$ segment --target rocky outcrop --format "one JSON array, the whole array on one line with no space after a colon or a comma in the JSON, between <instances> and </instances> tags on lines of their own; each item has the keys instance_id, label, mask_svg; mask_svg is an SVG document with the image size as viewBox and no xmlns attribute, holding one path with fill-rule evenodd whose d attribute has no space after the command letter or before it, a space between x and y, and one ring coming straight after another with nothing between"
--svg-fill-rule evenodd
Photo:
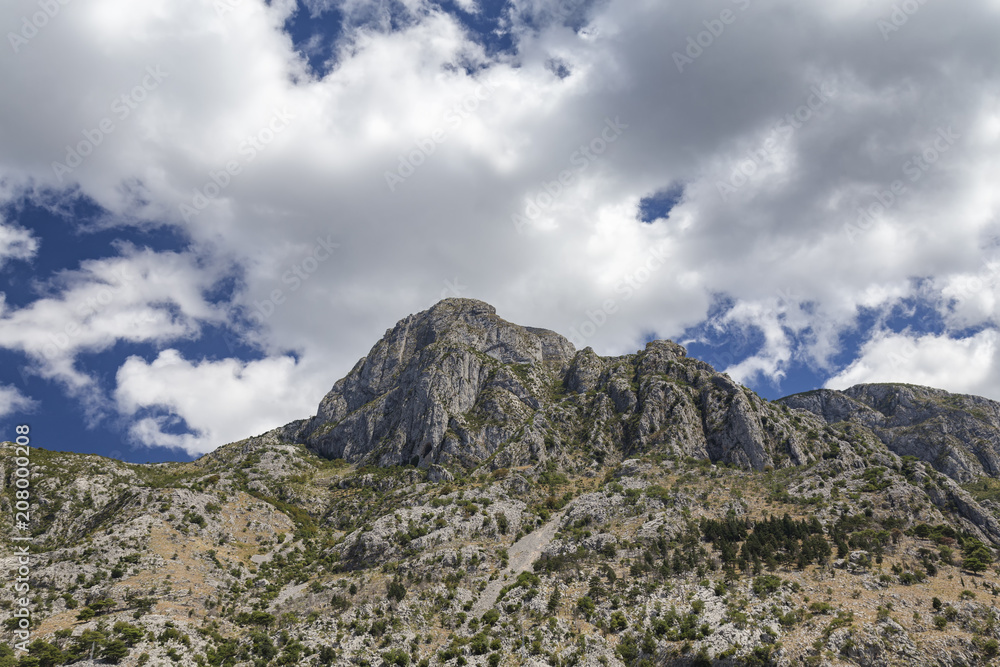
<instances>
[{"instance_id":1,"label":"rocky outcrop","mask_svg":"<svg viewBox=\"0 0 1000 667\"><path fill-rule=\"evenodd\" d=\"M446 299L425 312L402 319L323 399L314 418L286 425L283 438L304 443L322 456L383 465L413 464L418 466L511 467L555 457L575 457L580 465L604 465L635 453L656 451L760 469L816 460L832 444L849 456L851 445L829 431L810 443L801 434L822 429L823 421L769 403L704 363L687 357L683 347L669 341L653 341L637 354L608 358L598 356L590 347L579 352L559 333L507 323L487 303L466 299Z\"/></svg>"},{"instance_id":2,"label":"rocky outcrop","mask_svg":"<svg viewBox=\"0 0 1000 667\"><path fill-rule=\"evenodd\" d=\"M418 463L424 466L440 462L468 465L490 458L503 442L510 440L540 406L539 394L546 369L560 370L569 365L575 348L559 334L539 329L527 329L502 320L488 304L470 299L447 299L425 312L402 319L322 400L315 418L291 424L285 429L285 438L304 442L323 456L388 465Z\"/></svg>"},{"instance_id":3,"label":"rocky outcrop","mask_svg":"<svg viewBox=\"0 0 1000 667\"><path fill-rule=\"evenodd\" d=\"M995 477L1000 473L1000 404L982 397L954 394L939 389L903 384L861 384L842 391L824 389L791 396L780 400L785 405L806 410L821 417L829 423L850 422L865 426L875 433L890 450L901 456L913 456L929 463L941 472L961 482L969 481L983 474Z\"/></svg>"}]
</instances>

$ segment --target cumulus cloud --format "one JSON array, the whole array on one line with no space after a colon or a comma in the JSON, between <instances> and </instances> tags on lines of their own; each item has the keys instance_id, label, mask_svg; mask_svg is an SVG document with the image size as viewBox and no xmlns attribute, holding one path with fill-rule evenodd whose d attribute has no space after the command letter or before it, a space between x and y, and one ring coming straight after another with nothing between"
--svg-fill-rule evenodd
<instances>
[{"instance_id":1,"label":"cumulus cloud","mask_svg":"<svg viewBox=\"0 0 1000 667\"><path fill-rule=\"evenodd\" d=\"M91 410L99 409L100 396L89 391L94 387L93 378L76 364L79 353L104 351L121 341L136 343L156 343L196 337L204 322L223 322L226 314L206 300L204 293L213 283L218 271L198 265L195 257L176 253L161 253L123 246L123 256L84 262L79 269L65 271L43 288L45 295L22 308L8 308L0 311L0 346L22 352L32 360L35 373L63 384L70 392L83 398Z\"/></svg>"},{"instance_id":2,"label":"cumulus cloud","mask_svg":"<svg viewBox=\"0 0 1000 667\"><path fill-rule=\"evenodd\" d=\"M477 13L479 10L479 8L477 0L456 0L456 4L464 11L468 13Z\"/></svg>"},{"instance_id":3,"label":"cumulus cloud","mask_svg":"<svg viewBox=\"0 0 1000 667\"><path fill-rule=\"evenodd\" d=\"M323 382L305 380L314 374L300 372L293 357L272 358L244 363L234 359L193 362L184 359L177 350L163 350L151 364L136 356L128 358L118 371L115 397L119 413L134 420L129 433L137 443L181 449L190 454L198 455L214 450L220 443L231 442L260 433L303 416L302 410L324 387ZM182 418L189 431L180 433L169 431ZM154 415L143 414L151 410L165 413Z\"/></svg>"},{"instance_id":4,"label":"cumulus cloud","mask_svg":"<svg viewBox=\"0 0 1000 667\"><path fill-rule=\"evenodd\" d=\"M38 240L27 230L16 226L5 224L0 220L0 269L11 259L22 260L32 259L38 250Z\"/></svg>"},{"instance_id":5,"label":"cumulus cloud","mask_svg":"<svg viewBox=\"0 0 1000 667\"><path fill-rule=\"evenodd\" d=\"M21 393L16 387L5 385L0 385L0 418L4 418L17 413L24 413L33 411L37 406L37 402Z\"/></svg>"},{"instance_id":6,"label":"cumulus cloud","mask_svg":"<svg viewBox=\"0 0 1000 667\"><path fill-rule=\"evenodd\" d=\"M976 320L995 328L993 296L981 291L958 309L948 300L958 276L974 274L1000 236L996 182L1000 179L999 14L986 0L923 4L898 32L879 29L892 7L885 3L798 4L772 0L699 4L517 0L504 18L514 50L490 55L454 17L433 3L309 2L312 12L336 6L347 17L332 71L314 77L283 29L296 3L244 0L225 12L196 0L71 3L0 64L9 93L0 104L0 177L33 188L80 192L107 209L115 224L173 224L185 231L197 256L240 267L241 285L222 315L200 293L210 281L201 270L179 271L176 289L156 292L171 311L142 296L91 320L72 314L73 293L103 289L90 278L0 319L0 345L23 351L72 388L86 386L86 372L74 366L77 351L108 347L116 340L166 341L197 336L202 324L242 312L257 324L243 334L278 364L291 349L299 356L288 377L319 369L331 385L399 317L427 307L443 294L483 298L513 321L572 333L604 354L634 351L651 331L671 338L704 321L721 294L736 308L719 326L763 331L765 348L730 370L741 378L780 378L797 359L827 369L862 309L885 309L916 297L953 310L953 325ZM641 198L681 183L685 195L668 217L646 225L637 219ZM170 408L201 433L230 433L185 402ZM15 26L38 8L34 0L13 0L0 7L0 23ZM70 322L84 330L64 354L44 355ZM187 446L150 418L143 438ZM315 249L321 238L339 247L320 262ZM323 393L316 385L299 410L311 410ZM146 327L129 325L133 313L159 318ZM382 6L406 19L386 22Z\"/></svg>"},{"instance_id":7,"label":"cumulus cloud","mask_svg":"<svg viewBox=\"0 0 1000 667\"><path fill-rule=\"evenodd\" d=\"M859 383L882 382L902 382L942 388L952 392L974 394L1000 401L1000 337L996 330L986 330L965 338L952 338L942 335L909 336L905 334L881 333L873 337L862 348L858 359L840 373L830 379L825 386L835 389L842 389Z\"/></svg>"},{"instance_id":8,"label":"cumulus cloud","mask_svg":"<svg viewBox=\"0 0 1000 667\"><path fill-rule=\"evenodd\" d=\"M936 279L936 287L941 298L939 309L950 326L957 329L981 326L985 324L997 326L1000 315L1000 262L1000 256L983 258L977 270L962 272L941 276Z\"/></svg>"},{"instance_id":9,"label":"cumulus cloud","mask_svg":"<svg viewBox=\"0 0 1000 667\"><path fill-rule=\"evenodd\" d=\"M725 368L725 372L738 382L747 382L759 376L779 380L785 375L785 368L792 358L793 348L793 340L784 320L783 314L778 311L777 304L766 304L758 302L742 302L737 304L722 318L718 326L727 330L731 337L738 326L749 327L763 333L763 346L760 352Z\"/></svg>"}]
</instances>

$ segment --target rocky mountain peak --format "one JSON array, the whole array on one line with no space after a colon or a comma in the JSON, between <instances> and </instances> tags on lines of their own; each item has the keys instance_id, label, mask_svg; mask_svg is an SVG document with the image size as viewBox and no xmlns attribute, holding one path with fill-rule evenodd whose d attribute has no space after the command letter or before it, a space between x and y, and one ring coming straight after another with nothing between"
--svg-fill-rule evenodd
<instances>
[{"instance_id":1,"label":"rocky mountain peak","mask_svg":"<svg viewBox=\"0 0 1000 667\"><path fill-rule=\"evenodd\" d=\"M304 443L322 456L381 465L456 465L466 469L511 467L556 458L590 467L621 459L634 452L661 451L756 468L802 463L819 455L814 442L807 446L786 413L700 361L687 357L684 347L669 341L651 341L637 354L602 358L589 347L578 352L564 336L542 329L520 326L501 319L491 305L471 299L445 299L426 311L401 319L322 400L315 417L286 426L283 438ZM844 442L842 449L848 457L851 447ZM817 428L824 423L813 417Z\"/></svg>"},{"instance_id":2,"label":"rocky mountain peak","mask_svg":"<svg viewBox=\"0 0 1000 667\"><path fill-rule=\"evenodd\" d=\"M315 418L286 426L286 437L305 442L325 456L356 461L364 459L384 465L437 462L442 459L442 449L447 450L446 459L477 460L494 452L498 438L512 435L502 425L472 442L469 432L470 413L481 401L490 406L483 410L515 419L526 410L538 409L538 400L518 373L530 367L539 373L562 372L576 353L572 344L564 337L545 329L521 327L501 319L491 305L475 299L444 299L426 311L401 319L321 401Z\"/></svg>"}]
</instances>

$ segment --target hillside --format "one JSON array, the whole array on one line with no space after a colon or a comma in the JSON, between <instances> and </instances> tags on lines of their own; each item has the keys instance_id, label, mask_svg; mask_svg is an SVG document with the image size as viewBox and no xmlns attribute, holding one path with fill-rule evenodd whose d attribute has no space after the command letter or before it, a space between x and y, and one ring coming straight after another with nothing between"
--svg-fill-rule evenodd
<instances>
[{"instance_id":1,"label":"hillside","mask_svg":"<svg viewBox=\"0 0 1000 667\"><path fill-rule=\"evenodd\" d=\"M91 456L31 449L29 531L14 526L19 461L13 443L0 449L0 528L9 583L0 593L1 665L111 664L134 665L626 665L986 665L998 654L996 546L1000 545L1000 405L985 399L906 385L861 385L842 392L822 390L768 402L668 341L653 341L637 353L608 359L574 347L558 333L507 323L483 302L453 298L402 320L322 399L316 415L221 448L192 463L137 465ZM30 652L14 651L21 596L30 599ZM29 543L28 593L16 592L19 548Z\"/></svg>"}]
</instances>

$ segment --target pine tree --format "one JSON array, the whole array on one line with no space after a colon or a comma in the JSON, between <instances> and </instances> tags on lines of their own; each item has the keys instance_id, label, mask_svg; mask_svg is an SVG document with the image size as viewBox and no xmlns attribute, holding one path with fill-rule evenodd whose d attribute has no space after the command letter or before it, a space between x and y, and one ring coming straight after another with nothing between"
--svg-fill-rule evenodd
<instances>
[{"instance_id":1,"label":"pine tree","mask_svg":"<svg viewBox=\"0 0 1000 667\"><path fill-rule=\"evenodd\" d=\"M547 610L550 615L554 615L558 608L561 600L561 594L557 584L555 585L552 592L549 597L547 605Z\"/></svg>"}]
</instances>

